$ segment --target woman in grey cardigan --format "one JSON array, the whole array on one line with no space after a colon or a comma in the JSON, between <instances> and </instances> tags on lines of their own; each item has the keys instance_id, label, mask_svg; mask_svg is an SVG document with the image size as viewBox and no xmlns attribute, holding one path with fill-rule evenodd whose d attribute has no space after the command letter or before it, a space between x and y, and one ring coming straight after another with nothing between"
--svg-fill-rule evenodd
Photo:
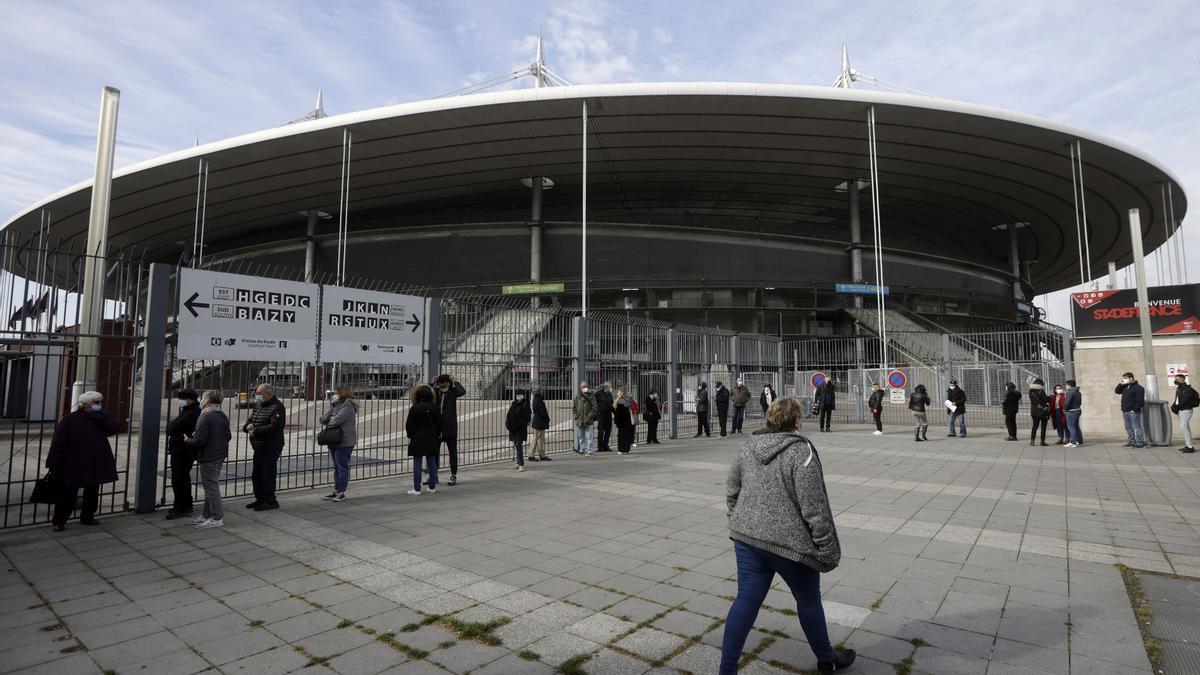
<instances>
[{"instance_id":1,"label":"woman in grey cardigan","mask_svg":"<svg viewBox=\"0 0 1200 675\"><path fill-rule=\"evenodd\" d=\"M812 443L798 432L804 408L796 398L784 397L774 400L767 411L767 428L754 434L741 449L730 470L726 484L729 527L737 561L738 593L728 613L723 641L720 674L734 675L746 640L777 572L783 578L796 600L799 622L816 657L818 673L829 673L849 667L855 660L855 650L835 650L830 642L821 600L820 573L833 570L840 561L840 547L825 487L820 460Z\"/></svg>"},{"instance_id":2,"label":"woman in grey cardigan","mask_svg":"<svg viewBox=\"0 0 1200 675\"><path fill-rule=\"evenodd\" d=\"M332 406L319 420L323 426L341 429L341 441L334 446L330 446L329 450L334 470L334 488L332 493L323 497L324 500L338 502L345 500L349 477L349 465L351 454L357 442L357 432L356 421L358 409L357 400L352 390L343 386L335 387L334 393L330 395Z\"/></svg>"},{"instance_id":3,"label":"woman in grey cardigan","mask_svg":"<svg viewBox=\"0 0 1200 675\"><path fill-rule=\"evenodd\" d=\"M232 436L229 420L221 408L222 394L217 390L204 391L201 401L202 409L192 436L184 441L185 447L195 454L205 497L202 514L192 522L200 529L223 527L223 504L218 481L221 467L227 457L229 445Z\"/></svg>"}]
</instances>

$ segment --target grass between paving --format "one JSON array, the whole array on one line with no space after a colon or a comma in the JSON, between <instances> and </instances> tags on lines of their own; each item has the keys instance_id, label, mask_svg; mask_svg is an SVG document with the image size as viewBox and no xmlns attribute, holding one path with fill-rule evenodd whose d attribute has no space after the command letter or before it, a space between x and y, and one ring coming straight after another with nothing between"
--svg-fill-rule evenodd
<instances>
[{"instance_id":1,"label":"grass between paving","mask_svg":"<svg viewBox=\"0 0 1200 675\"><path fill-rule=\"evenodd\" d=\"M1161 672L1162 649L1157 639L1150 632L1149 628L1152 618L1152 612L1140 579L1142 572L1118 563L1116 566L1122 577L1129 598L1136 617L1139 630L1142 636L1145 650L1154 672Z\"/></svg>"}]
</instances>

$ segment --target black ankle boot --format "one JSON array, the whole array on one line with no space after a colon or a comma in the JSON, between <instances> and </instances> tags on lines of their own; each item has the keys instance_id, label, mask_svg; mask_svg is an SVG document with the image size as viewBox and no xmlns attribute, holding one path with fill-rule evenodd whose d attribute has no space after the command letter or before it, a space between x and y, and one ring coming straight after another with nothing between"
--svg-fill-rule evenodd
<instances>
[{"instance_id":1,"label":"black ankle boot","mask_svg":"<svg viewBox=\"0 0 1200 675\"><path fill-rule=\"evenodd\" d=\"M818 661L818 672L822 674L843 670L850 667L854 662L856 658L856 652L852 649L834 649L834 656L832 661Z\"/></svg>"}]
</instances>

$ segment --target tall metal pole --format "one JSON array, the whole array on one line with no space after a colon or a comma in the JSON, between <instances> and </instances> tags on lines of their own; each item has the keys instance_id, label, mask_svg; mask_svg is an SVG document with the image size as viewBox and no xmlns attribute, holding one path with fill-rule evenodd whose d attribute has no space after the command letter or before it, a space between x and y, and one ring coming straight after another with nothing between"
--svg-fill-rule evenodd
<instances>
[{"instance_id":1,"label":"tall metal pole","mask_svg":"<svg viewBox=\"0 0 1200 675\"><path fill-rule=\"evenodd\" d=\"M530 278L532 282L537 283L541 282L542 239L542 212L544 180L542 176L533 176L531 180L530 251ZM530 342L529 353L529 364L530 370L529 381L531 389L536 386L540 375L537 360L538 339L536 338ZM540 306L539 296L535 294L530 299L531 308L535 310Z\"/></svg>"},{"instance_id":2,"label":"tall metal pole","mask_svg":"<svg viewBox=\"0 0 1200 675\"><path fill-rule=\"evenodd\" d=\"M1009 240L1009 255L1013 278L1012 285L1012 296L1015 301L1019 302L1024 300L1020 280L1021 276L1020 271L1020 258L1018 234L1018 224L1014 222L1007 225Z\"/></svg>"},{"instance_id":3,"label":"tall metal pole","mask_svg":"<svg viewBox=\"0 0 1200 675\"><path fill-rule=\"evenodd\" d=\"M1145 384L1147 400L1158 400L1157 378L1152 345L1152 337L1142 239L1143 235L1139 210L1135 208L1128 211L1130 234L1132 242L1137 291L1139 321L1146 377Z\"/></svg>"},{"instance_id":4,"label":"tall metal pole","mask_svg":"<svg viewBox=\"0 0 1200 675\"><path fill-rule=\"evenodd\" d=\"M304 275L306 282L312 283L315 275L316 237L316 230L319 217L319 211L312 209L307 212L305 248Z\"/></svg>"},{"instance_id":5,"label":"tall metal pole","mask_svg":"<svg viewBox=\"0 0 1200 675\"><path fill-rule=\"evenodd\" d=\"M587 314L588 289L587 270L587 173L588 165L587 156L588 138L587 134L588 126L588 114L586 100L582 105L582 119L583 123L582 140L582 215L581 219L582 225L582 316L586 318Z\"/></svg>"},{"instance_id":6,"label":"tall metal pole","mask_svg":"<svg viewBox=\"0 0 1200 675\"><path fill-rule=\"evenodd\" d=\"M74 400L83 392L94 390L97 385L99 337L102 327L104 303L105 268L103 255L106 251L112 177L120 93L116 88L105 86L102 91L95 167L81 298L81 319L79 329L79 345L77 355L76 378L72 388Z\"/></svg>"}]
</instances>

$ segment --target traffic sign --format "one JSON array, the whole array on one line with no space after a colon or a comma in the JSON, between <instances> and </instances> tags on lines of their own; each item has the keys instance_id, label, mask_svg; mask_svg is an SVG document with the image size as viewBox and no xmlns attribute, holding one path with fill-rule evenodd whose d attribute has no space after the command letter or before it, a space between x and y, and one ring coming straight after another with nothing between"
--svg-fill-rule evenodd
<instances>
[{"instance_id":1,"label":"traffic sign","mask_svg":"<svg viewBox=\"0 0 1200 675\"><path fill-rule=\"evenodd\" d=\"M897 370L892 370L887 377L887 381L890 387L894 389L904 389L907 384L907 376L903 371Z\"/></svg>"},{"instance_id":2,"label":"traffic sign","mask_svg":"<svg viewBox=\"0 0 1200 675\"><path fill-rule=\"evenodd\" d=\"M206 359L272 361L315 361L317 357L316 313L319 302L319 285L185 268L179 274L178 348L177 357L183 359Z\"/></svg>"},{"instance_id":3,"label":"traffic sign","mask_svg":"<svg viewBox=\"0 0 1200 675\"><path fill-rule=\"evenodd\" d=\"M562 282L550 282L546 283L531 283L502 285L502 295L543 294L559 294L565 292L565 284Z\"/></svg>"},{"instance_id":4,"label":"traffic sign","mask_svg":"<svg viewBox=\"0 0 1200 675\"><path fill-rule=\"evenodd\" d=\"M818 371L819 372L814 372L810 379L810 383L814 389L820 387L828 381L828 378L826 374Z\"/></svg>"},{"instance_id":5,"label":"traffic sign","mask_svg":"<svg viewBox=\"0 0 1200 675\"><path fill-rule=\"evenodd\" d=\"M330 362L388 364L418 364L422 362L424 343L425 299L421 297L325 285L323 289L320 354L322 361Z\"/></svg>"},{"instance_id":6,"label":"traffic sign","mask_svg":"<svg viewBox=\"0 0 1200 675\"><path fill-rule=\"evenodd\" d=\"M866 295L873 295L878 294L882 288L882 295L886 296L890 296L890 287L871 284L857 283L835 283L835 292L840 293Z\"/></svg>"}]
</instances>

